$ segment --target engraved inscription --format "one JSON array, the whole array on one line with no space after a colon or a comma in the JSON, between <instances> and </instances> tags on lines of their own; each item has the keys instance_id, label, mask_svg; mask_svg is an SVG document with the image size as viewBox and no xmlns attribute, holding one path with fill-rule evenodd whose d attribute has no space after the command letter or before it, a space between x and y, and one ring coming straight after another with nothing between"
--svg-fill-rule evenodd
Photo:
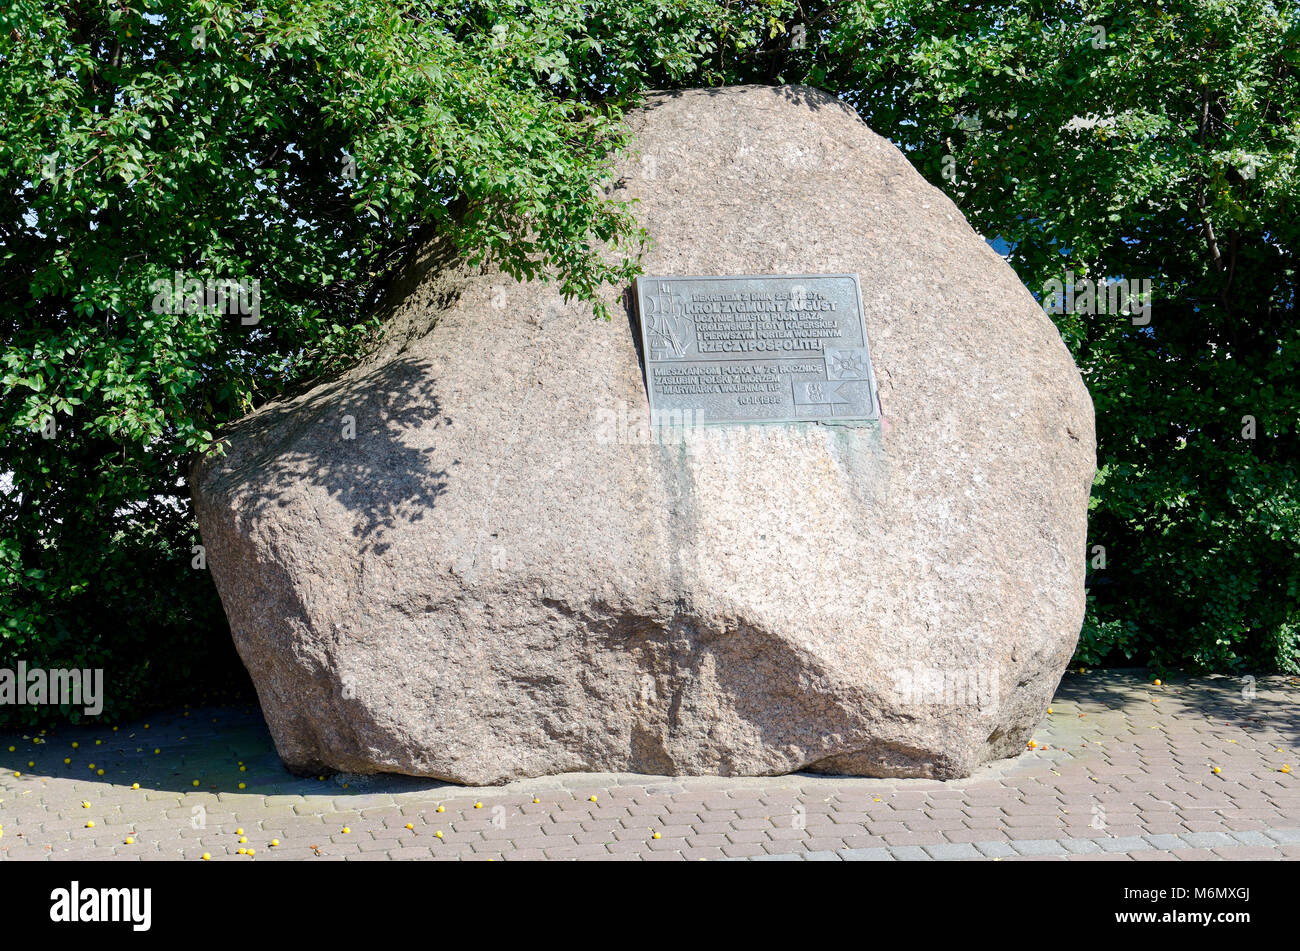
<instances>
[{"instance_id":1,"label":"engraved inscription","mask_svg":"<svg viewBox=\"0 0 1300 951\"><path fill-rule=\"evenodd\" d=\"M665 411L694 411L702 422L777 422L879 419L879 412L856 274L722 277L642 277L636 285L652 421L666 416Z\"/></svg>"}]
</instances>

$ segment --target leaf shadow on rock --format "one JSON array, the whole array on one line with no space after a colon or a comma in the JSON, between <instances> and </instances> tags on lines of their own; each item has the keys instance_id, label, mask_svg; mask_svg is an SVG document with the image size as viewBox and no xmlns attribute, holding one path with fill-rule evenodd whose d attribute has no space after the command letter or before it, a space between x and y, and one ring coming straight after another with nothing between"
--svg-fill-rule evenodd
<instances>
[{"instance_id":1,"label":"leaf shadow on rock","mask_svg":"<svg viewBox=\"0 0 1300 951\"><path fill-rule=\"evenodd\" d=\"M382 554L390 547L389 534L399 526L421 521L432 510L448 485L451 470L434 462L436 449L425 430L449 425L430 361L408 355L323 385L291 403L266 407L246 424L235 440L260 446L255 458L230 461L247 482L247 514L256 519L275 509L304 503L306 486L319 486L346 509L355 521L351 533L362 542L361 551Z\"/></svg>"}]
</instances>

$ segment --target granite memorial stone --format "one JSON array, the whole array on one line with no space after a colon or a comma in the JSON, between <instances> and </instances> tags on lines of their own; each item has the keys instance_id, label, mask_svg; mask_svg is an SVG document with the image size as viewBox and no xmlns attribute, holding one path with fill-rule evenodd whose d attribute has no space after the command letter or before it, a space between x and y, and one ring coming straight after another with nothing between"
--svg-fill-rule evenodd
<instances>
[{"instance_id":1,"label":"granite memorial stone","mask_svg":"<svg viewBox=\"0 0 1300 951\"><path fill-rule=\"evenodd\" d=\"M195 463L190 483L208 563L280 756L294 771L396 772L478 785L575 770L760 776L804 770L871 776L958 777L1025 748L1072 653L1083 617L1086 513L1095 460L1092 403L1059 333L1011 269L897 150L830 95L806 88L752 86L658 94L627 118L633 143L609 185L653 237L638 285L607 292L619 319L603 322L552 286L470 266L437 241L409 260L383 304L384 340L347 372L253 413L226 430L227 452Z\"/></svg>"}]
</instances>

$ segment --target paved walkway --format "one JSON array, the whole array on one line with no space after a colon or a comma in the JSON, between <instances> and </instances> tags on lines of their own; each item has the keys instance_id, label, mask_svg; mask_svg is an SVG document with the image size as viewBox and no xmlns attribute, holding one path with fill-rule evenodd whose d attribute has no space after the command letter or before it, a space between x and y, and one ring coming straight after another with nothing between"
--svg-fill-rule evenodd
<instances>
[{"instance_id":1,"label":"paved walkway","mask_svg":"<svg viewBox=\"0 0 1300 951\"><path fill-rule=\"evenodd\" d=\"M256 709L193 709L120 726L68 727L46 735L0 734L0 859L202 859L233 861L407 859L672 859L840 860L961 859L1151 860L1300 858L1300 679L1276 676L1251 684L1228 678L1183 680L1156 686L1134 671L1068 674L1035 737L1037 747L961 781L848 779L798 775L762 779L670 778L607 774L574 774L476 790L406 777L339 776L302 780L284 772Z\"/></svg>"}]
</instances>

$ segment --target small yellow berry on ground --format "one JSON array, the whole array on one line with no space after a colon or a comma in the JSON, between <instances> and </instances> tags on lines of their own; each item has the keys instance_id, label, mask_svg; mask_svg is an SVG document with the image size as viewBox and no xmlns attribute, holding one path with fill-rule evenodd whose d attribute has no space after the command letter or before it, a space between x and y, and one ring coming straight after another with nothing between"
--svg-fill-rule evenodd
<instances>
[{"instance_id":1,"label":"small yellow berry on ground","mask_svg":"<svg viewBox=\"0 0 1300 951\"><path fill-rule=\"evenodd\" d=\"M661 838L661 836L659 832L654 832L652 835L652 839L653 839L657 840Z\"/></svg>"},{"instance_id":2,"label":"small yellow berry on ground","mask_svg":"<svg viewBox=\"0 0 1300 951\"><path fill-rule=\"evenodd\" d=\"M435 832L435 837L441 839L443 838L443 834L441 830Z\"/></svg>"},{"instance_id":3,"label":"small yellow berry on ground","mask_svg":"<svg viewBox=\"0 0 1300 951\"><path fill-rule=\"evenodd\" d=\"M1159 679L1155 679L1153 682L1154 686L1162 686L1162 681Z\"/></svg>"},{"instance_id":4,"label":"small yellow berry on ground","mask_svg":"<svg viewBox=\"0 0 1300 951\"><path fill-rule=\"evenodd\" d=\"M476 809L480 809L483 805L481 801L477 801L474 805L475 810Z\"/></svg>"},{"instance_id":5,"label":"small yellow berry on ground","mask_svg":"<svg viewBox=\"0 0 1300 951\"><path fill-rule=\"evenodd\" d=\"M269 843L271 847L278 847L280 843L279 842L278 838L273 838L270 843Z\"/></svg>"},{"instance_id":6,"label":"small yellow berry on ground","mask_svg":"<svg viewBox=\"0 0 1300 951\"><path fill-rule=\"evenodd\" d=\"M79 743L74 741L71 745L72 748L75 749L79 748Z\"/></svg>"},{"instance_id":7,"label":"small yellow berry on ground","mask_svg":"<svg viewBox=\"0 0 1300 951\"><path fill-rule=\"evenodd\" d=\"M241 827L235 830L236 834L239 835L243 835L245 830Z\"/></svg>"},{"instance_id":8,"label":"small yellow berry on ground","mask_svg":"<svg viewBox=\"0 0 1300 951\"><path fill-rule=\"evenodd\" d=\"M66 765L71 763L71 762L70 758L65 758L64 760L64 764Z\"/></svg>"},{"instance_id":9,"label":"small yellow berry on ground","mask_svg":"<svg viewBox=\"0 0 1300 951\"><path fill-rule=\"evenodd\" d=\"M134 838L129 836L124 839L124 844L130 845L134 844Z\"/></svg>"},{"instance_id":10,"label":"small yellow berry on ground","mask_svg":"<svg viewBox=\"0 0 1300 951\"><path fill-rule=\"evenodd\" d=\"M85 808L90 808L91 804L89 801L83 801L82 803L82 807Z\"/></svg>"},{"instance_id":11,"label":"small yellow berry on ground","mask_svg":"<svg viewBox=\"0 0 1300 951\"><path fill-rule=\"evenodd\" d=\"M89 765L88 763L88 768L93 771L96 767L95 768L95 764L91 763Z\"/></svg>"},{"instance_id":12,"label":"small yellow berry on ground","mask_svg":"<svg viewBox=\"0 0 1300 951\"><path fill-rule=\"evenodd\" d=\"M138 782L137 783L133 783L131 788L134 790L139 790L140 786Z\"/></svg>"},{"instance_id":13,"label":"small yellow berry on ground","mask_svg":"<svg viewBox=\"0 0 1300 951\"><path fill-rule=\"evenodd\" d=\"M239 771L244 772L246 772L246 767L241 765L239 768Z\"/></svg>"},{"instance_id":14,"label":"small yellow berry on ground","mask_svg":"<svg viewBox=\"0 0 1300 951\"><path fill-rule=\"evenodd\" d=\"M1037 743L1031 739L1026 746L1030 749L1034 749L1037 747Z\"/></svg>"},{"instance_id":15,"label":"small yellow berry on ground","mask_svg":"<svg viewBox=\"0 0 1300 951\"><path fill-rule=\"evenodd\" d=\"M102 740L95 740L95 745L102 745Z\"/></svg>"},{"instance_id":16,"label":"small yellow berry on ground","mask_svg":"<svg viewBox=\"0 0 1300 951\"><path fill-rule=\"evenodd\" d=\"M200 781L196 779L192 781L192 785L193 787L197 787L200 785Z\"/></svg>"},{"instance_id":17,"label":"small yellow berry on ground","mask_svg":"<svg viewBox=\"0 0 1300 951\"><path fill-rule=\"evenodd\" d=\"M95 824L93 820L88 820L85 826L87 828L94 828Z\"/></svg>"},{"instance_id":18,"label":"small yellow berry on ground","mask_svg":"<svg viewBox=\"0 0 1300 951\"><path fill-rule=\"evenodd\" d=\"M348 826L344 826L341 831L345 834L349 834L351 831L349 827Z\"/></svg>"},{"instance_id":19,"label":"small yellow berry on ground","mask_svg":"<svg viewBox=\"0 0 1300 951\"><path fill-rule=\"evenodd\" d=\"M240 836L238 840L240 844L246 844L248 840L246 836Z\"/></svg>"},{"instance_id":20,"label":"small yellow berry on ground","mask_svg":"<svg viewBox=\"0 0 1300 951\"><path fill-rule=\"evenodd\" d=\"M236 851L241 855L246 855L248 850L245 848L240 848Z\"/></svg>"},{"instance_id":21,"label":"small yellow berry on ground","mask_svg":"<svg viewBox=\"0 0 1300 951\"><path fill-rule=\"evenodd\" d=\"M1053 709L1051 707L1047 708L1047 714L1051 714L1053 713Z\"/></svg>"},{"instance_id":22,"label":"small yellow berry on ground","mask_svg":"<svg viewBox=\"0 0 1300 951\"><path fill-rule=\"evenodd\" d=\"M105 771L101 768L97 770L97 775L99 776L103 776Z\"/></svg>"},{"instance_id":23,"label":"small yellow berry on ground","mask_svg":"<svg viewBox=\"0 0 1300 951\"><path fill-rule=\"evenodd\" d=\"M1279 771L1283 773L1288 773L1289 775L1290 769L1289 764L1284 764Z\"/></svg>"},{"instance_id":24,"label":"small yellow berry on ground","mask_svg":"<svg viewBox=\"0 0 1300 951\"><path fill-rule=\"evenodd\" d=\"M440 805L436 807L436 812L440 813L445 812L445 808L441 805Z\"/></svg>"},{"instance_id":25,"label":"small yellow berry on ground","mask_svg":"<svg viewBox=\"0 0 1300 951\"><path fill-rule=\"evenodd\" d=\"M413 830L414 827L412 823L407 823L404 827L408 830Z\"/></svg>"},{"instance_id":26,"label":"small yellow berry on ground","mask_svg":"<svg viewBox=\"0 0 1300 951\"><path fill-rule=\"evenodd\" d=\"M255 849L256 848L249 848L246 853L250 856L252 856L256 854Z\"/></svg>"},{"instance_id":27,"label":"small yellow berry on ground","mask_svg":"<svg viewBox=\"0 0 1300 951\"><path fill-rule=\"evenodd\" d=\"M246 784L242 782L238 783L238 788L242 790L246 788Z\"/></svg>"},{"instance_id":28,"label":"small yellow berry on ground","mask_svg":"<svg viewBox=\"0 0 1300 951\"><path fill-rule=\"evenodd\" d=\"M589 801L592 802L597 802L597 795L593 795L589 797Z\"/></svg>"},{"instance_id":29,"label":"small yellow berry on ground","mask_svg":"<svg viewBox=\"0 0 1300 951\"><path fill-rule=\"evenodd\" d=\"M211 859L211 854L206 852L202 854L201 858L206 861Z\"/></svg>"},{"instance_id":30,"label":"small yellow berry on ground","mask_svg":"<svg viewBox=\"0 0 1300 951\"><path fill-rule=\"evenodd\" d=\"M1212 772L1215 774L1220 774L1221 772L1221 768L1216 766L1212 768Z\"/></svg>"},{"instance_id":31,"label":"small yellow berry on ground","mask_svg":"<svg viewBox=\"0 0 1300 951\"><path fill-rule=\"evenodd\" d=\"M160 750L159 748L155 748L153 752L154 752L155 755L160 754Z\"/></svg>"},{"instance_id":32,"label":"small yellow berry on ground","mask_svg":"<svg viewBox=\"0 0 1300 951\"><path fill-rule=\"evenodd\" d=\"M540 803L540 799L534 796L533 803Z\"/></svg>"}]
</instances>

